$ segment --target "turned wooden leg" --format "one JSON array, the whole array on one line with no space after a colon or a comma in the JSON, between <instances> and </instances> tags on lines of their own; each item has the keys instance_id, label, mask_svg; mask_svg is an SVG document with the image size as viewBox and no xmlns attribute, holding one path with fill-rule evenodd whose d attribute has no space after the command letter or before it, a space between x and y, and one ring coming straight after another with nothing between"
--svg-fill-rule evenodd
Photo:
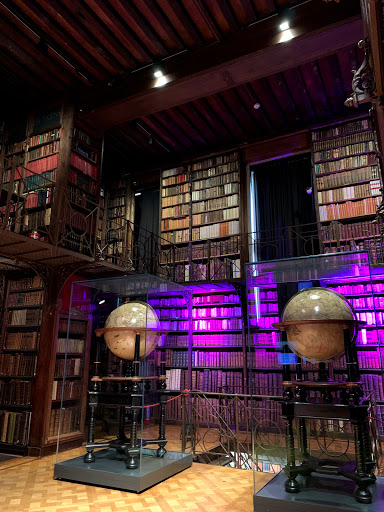
<instances>
[{"instance_id":1,"label":"turned wooden leg","mask_svg":"<svg viewBox=\"0 0 384 512\"><path fill-rule=\"evenodd\" d=\"M89 426L88 431L88 441L86 447L87 452L84 456L84 463L91 463L95 461L95 459L94 448L88 447L87 448L88 443L90 445L94 443L95 433L95 411L96 407L95 405L91 405L90 407L91 413Z\"/></svg>"},{"instance_id":2,"label":"turned wooden leg","mask_svg":"<svg viewBox=\"0 0 384 512\"><path fill-rule=\"evenodd\" d=\"M297 472L295 456L294 438L293 429L293 417L286 417L286 440L287 460L287 464L284 470L288 478L285 484L285 490L290 493L296 493L300 491L300 487L296 479Z\"/></svg>"}]
</instances>

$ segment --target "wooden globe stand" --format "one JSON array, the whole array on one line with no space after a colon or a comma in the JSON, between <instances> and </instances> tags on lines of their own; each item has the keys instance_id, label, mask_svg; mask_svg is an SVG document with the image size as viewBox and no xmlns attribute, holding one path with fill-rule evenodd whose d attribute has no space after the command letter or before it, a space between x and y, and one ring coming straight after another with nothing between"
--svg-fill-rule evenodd
<instances>
[{"instance_id":1,"label":"wooden globe stand","mask_svg":"<svg viewBox=\"0 0 384 512\"><path fill-rule=\"evenodd\" d=\"M150 445L159 445L156 453L157 457L165 457L167 441L165 437L166 425L165 408L170 394L166 389L165 361L161 361L160 368L160 377L139 376L140 352L140 333L136 333L135 342L134 359L126 371L125 376L115 377L99 377L99 362L95 362L95 375L91 380L93 384L93 388L89 393L90 418L87 443L85 447L87 452L84 456L84 463L90 463L95 462L96 458L94 451L97 448L113 448L121 455L126 455L125 465L127 469L135 469L139 467L140 448ZM150 440L138 439L138 418L142 405L144 392L149 390L151 380L157 380L160 392L159 403L160 409L159 432L158 438ZM106 405L119 408L119 424L118 437L112 441L95 443L95 417L97 405ZM112 382L121 386L120 392L109 392L100 390L102 382ZM125 436L125 412L127 407L131 410L132 416L130 427L130 438ZM121 332L128 331L132 332L131 328L118 327L98 329L95 332L98 337L109 331L117 331Z\"/></svg>"},{"instance_id":2,"label":"wooden globe stand","mask_svg":"<svg viewBox=\"0 0 384 512\"><path fill-rule=\"evenodd\" d=\"M369 436L368 423L368 402L361 402L362 392L359 367L356 346L351 336L351 329L357 329L366 322L351 320L303 320L276 323L272 326L285 332L291 325L332 323L342 325L344 334L344 344L347 369L347 380L343 382L334 382L329 380L325 368L325 363L321 364L320 379L314 382L303 379L303 375L300 358L296 368L296 379L292 380L289 365L283 365L283 373L284 399L282 403L282 414L286 423L286 436L287 464L284 468L287 478L285 485L285 490L290 493L300 493L300 486L296 479L300 475L307 477L313 473L341 475L355 482L357 487L353 494L357 502L367 504L372 503L372 494L367 488L377 480L373 472L375 464ZM355 462L347 464L333 460L317 459L310 455L308 444L307 429L307 422L309 418L314 419L327 420L350 421L353 427L354 435ZM297 433L301 464L296 465L295 438L293 423L295 418L299 419ZM308 401L309 391L321 392L324 401ZM340 399L335 397L336 392L340 394Z\"/></svg>"}]
</instances>

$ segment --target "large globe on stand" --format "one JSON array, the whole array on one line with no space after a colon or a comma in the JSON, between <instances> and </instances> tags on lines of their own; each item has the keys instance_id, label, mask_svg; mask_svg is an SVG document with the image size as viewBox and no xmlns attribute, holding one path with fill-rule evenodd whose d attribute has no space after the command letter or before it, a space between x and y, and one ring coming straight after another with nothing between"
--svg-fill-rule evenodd
<instances>
[{"instance_id":1,"label":"large globe on stand","mask_svg":"<svg viewBox=\"0 0 384 512\"><path fill-rule=\"evenodd\" d=\"M111 312L105 323L104 338L109 349L118 357L129 361L133 361L134 357L136 334L140 334L140 359L148 355L155 347L158 343L159 335L159 320L153 308L148 304L141 302L130 302L120 306Z\"/></svg>"},{"instance_id":2,"label":"large globe on stand","mask_svg":"<svg viewBox=\"0 0 384 512\"><path fill-rule=\"evenodd\" d=\"M288 345L300 357L313 362L328 362L339 358L344 352L344 329L346 325L352 325L354 314L346 299L340 294L329 289L314 287L297 292L287 303L283 312L283 321L287 335Z\"/></svg>"}]
</instances>

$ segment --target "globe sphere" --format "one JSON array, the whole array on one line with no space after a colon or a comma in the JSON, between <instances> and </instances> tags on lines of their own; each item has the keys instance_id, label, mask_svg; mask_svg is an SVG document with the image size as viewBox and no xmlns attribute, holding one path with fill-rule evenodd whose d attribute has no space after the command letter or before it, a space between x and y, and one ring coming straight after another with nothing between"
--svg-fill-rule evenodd
<instances>
[{"instance_id":1,"label":"globe sphere","mask_svg":"<svg viewBox=\"0 0 384 512\"><path fill-rule=\"evenodd\" d=\"M284 309L283 316L283 322L293 322L293 324L285 325L289 347L300 357L313 362L325 362L337 359L344 353L344 331L345 321L354 321L354 314L345 298L340 294L332 290L323 288L314 287L299 291L289 300ZM327 323L325 320L340 321ZM310 321L303 323L298 323L301 321Z\"/></svg>"},{"instance_id":2,"label":"globe sphere","mask_svg":"<svg viewBox=\"0 0 384 512\"><path fill-rule=\"evenodd\" d=\"M153 308L149 305L145 303L136 301L127 303L120 306L111 312L106 321L105 328L125 328L120 331L114 330L104 332L104 338L107 345L111 352L120 358L132 361L134 360L136 334L140 334L140 359L148 355L154 349L158 342L159 336L159 320Z\"/></svg>"}]
</instances>

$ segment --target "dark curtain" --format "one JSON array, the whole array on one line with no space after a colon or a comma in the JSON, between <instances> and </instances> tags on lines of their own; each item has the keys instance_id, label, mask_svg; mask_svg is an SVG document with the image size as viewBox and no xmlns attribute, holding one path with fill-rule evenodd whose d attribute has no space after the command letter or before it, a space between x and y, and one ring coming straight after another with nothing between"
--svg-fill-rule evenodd
<instances>
[{"instance_id":1,"label":"dark curtain","mask_svg":"<svg viewBox=\"0 0 384 512\"><path fill-rule=\"evenodd\" d=\"M159 232L159 188L147 189L142 191L141 195L135 197L135 232L133 254L133 262L136 270L151 273L155 271L156 263L160 249L158 236Z\"/></svg>"},{"instance_id":2,"label":"dark curtain","mask_svg":"<svg viewBox=\"0 0 384 512\"><path fill-rule=\"evenodd\" d=\"M316 219L313 194L308 194L306 189L312 186L312 179L311 158L310 154L295 157L285 158L253 166L251 170L254 174L256 186L256 210L258 214L258 254L259 260L265 260L297 256L303 256L316 253L318 242L311 235L317 234Z\"/></svg>"},{"instance_id":3,"label":"dark curtain","mask_svg":"<svg viewBox=\"0 0 384 512\"><path fill-rule=\"evenodd\" d=\"M140 196L135 196L135 224L149 231L158 235L159 231L159 188L155 189L151 189L143 190Z\"/></svg>"}]
</instances>

